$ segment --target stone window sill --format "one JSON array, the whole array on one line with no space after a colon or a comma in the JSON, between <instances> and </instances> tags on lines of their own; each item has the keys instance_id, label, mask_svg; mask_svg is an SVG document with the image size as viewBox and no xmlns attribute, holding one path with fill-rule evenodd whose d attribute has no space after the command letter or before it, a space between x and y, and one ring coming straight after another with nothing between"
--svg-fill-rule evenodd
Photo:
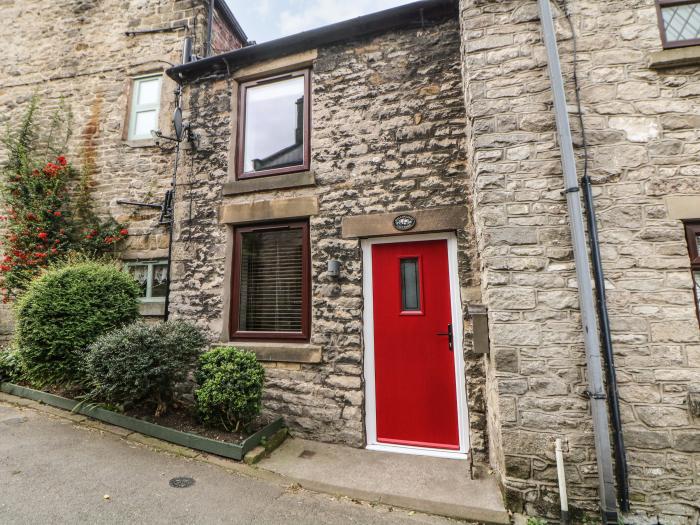
<instances>
[{"instance_id":1,"label":"stone window sill","mask_svg":"<svg viewBox=\"0 0 700 525\"><path fill-rule=\"evenodd\" d=\"M124 142L128 147L133 148L139 148L154 147L157 145L155 139L141 139L139 140L125 140Z\"/></svg>"},{"instance_id":2,"label":"stone window sill","mask_svg":"<svg viewBox=\"0 0 700 525\"><path fill-rule=\"evenodd\" d=\"M301 172L293 173L230 181L225 184L222 192L224 196L230 196L256 192L260 192L294 188L307 186L311 186L315 184L315 174L311 171L303 171Z\"/></svg>"},{"instance_id":3,"label":"stone window sill","mask_svg":"<svg viewBox=\"0 0 700 525\"><path fill-rule=\"evenodd\" d=\"M321 362L321 348L320 346L303 343L258 342L232 341L227 343L220 343L216 346L234 346L240 349L250 351L255 353L259 361L264 362L310 363L317 363Z\"/></svg>"},{"instance_id":4,"label":"stone window sill","mask_svg":"<svg viewBox=\"0 0 700 525\"><path fill-rule=\"evenodd\" d=\"M688 47L667 49L657 52L651 53L649 57L649 67L652 69L660 69L700 64L700 46L690 46Z\"/></svg>"},{"instance_id":5,"label":"stone window sill","mask_svg":"<svg viewBox=\"0 0 700 525\"><path fill-rule=\"evenodd\" d=\"M165 315L165 302L141 302L139 306L139 312L141 316L148 317L161 317Z\"/></svg>"}]
</instances>

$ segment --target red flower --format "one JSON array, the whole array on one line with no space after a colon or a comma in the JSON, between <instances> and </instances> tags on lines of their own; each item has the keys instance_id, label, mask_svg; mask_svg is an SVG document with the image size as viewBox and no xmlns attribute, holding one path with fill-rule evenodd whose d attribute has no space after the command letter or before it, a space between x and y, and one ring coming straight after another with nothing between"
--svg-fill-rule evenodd
<instances>
[{"instance_id":1,"label":"red flower","mask_svg":"<svg viewBox=\"0 0 700 525\"><path fill-rule=\"evenodd\" d=\"M65 156L60 155L62 156L58 156L56 160L62 166L66 166L67 162Z\"/></svg>"},{"instance_id":2,"label":"red flower","mask_svg":"<svg viewBox=\"0 0 700 525\"><path fill-rule=\"evenodd\" d=\"M119 233L123 236L127 236L129 232L128 233L128 229L124 228L125 229L121 229Z\"/></svg>"},{"instance_id":3,"label":"red flower","mask_svg":"<svg viewBox=\"0 0 700 525\"><path fill-rule=\"evenodd\" d=\"M56 217L61 217L61 215L62 215L60 211L56 211L52 214Z\"/></svg>"},{"instance_id":4,"label":"red flower","mask_svg":"<svg viewBox=\"0 0 700 525\"><path fill-rule=\"evenodd\" d=\"M8 265L0 265L0 271L5 272L11 271L10 270L10 266Z\"/></svg>"},{"instance_id":5,"label":"red flower","mask_svg":"<svg viewBox=\"0 0 700 525\"><path fill-rule=\"evenodd\" d=\"M48 238L48 234L46 232L42 232L38 234L38 237L43 240L47 239Z\"/></svg>"}]
</instances>

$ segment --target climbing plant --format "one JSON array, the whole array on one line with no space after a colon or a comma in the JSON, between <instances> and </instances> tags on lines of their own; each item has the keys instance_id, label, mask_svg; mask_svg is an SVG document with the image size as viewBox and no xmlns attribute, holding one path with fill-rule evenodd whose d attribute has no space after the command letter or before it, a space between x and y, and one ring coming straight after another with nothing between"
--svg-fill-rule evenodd
<instances>
[{"instance_id":1,"label":"climbing plant","mask_svg":"<svg viewBox=\"0 0 700 525\"><path fill-rule=\"evenodd\" d=\"M80 171L73 166L64 154L70 135L71 114L63 105L53 114L45 130L37 124L38 99L34 96L18 128L8 132L2 143L8 159L0 169L0 245L0 296L5 303L18 296L41 270L70 252L77 251L97 256L114 251L116 244L128 236L128 231L113 219L100 220L89 205L91 199L84 195L78 198L80 212L76 213L71 205L69 189L72 181L83 179ZM78 193L90 190L77 184Z\"/></svg>"}]
</instances>

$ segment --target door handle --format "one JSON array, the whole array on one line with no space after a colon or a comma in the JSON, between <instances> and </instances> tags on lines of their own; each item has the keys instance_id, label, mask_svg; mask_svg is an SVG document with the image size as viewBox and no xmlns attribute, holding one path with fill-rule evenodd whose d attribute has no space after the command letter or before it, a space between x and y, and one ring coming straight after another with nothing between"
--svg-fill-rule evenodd
<instances>
[{"instance_id":1,"label":"door handle","mask_svg":"<svg viewBox=\"0 0 700 525\"><path fill-rule=\"evenodd\" d=\"M453 328L452 324L448 324L447 332L445 333L438 333L435 335L442 336L447 336L448 338L448 345L450 350L453 350L454 345L454 341Z\"/></svg>"}]
</instances>

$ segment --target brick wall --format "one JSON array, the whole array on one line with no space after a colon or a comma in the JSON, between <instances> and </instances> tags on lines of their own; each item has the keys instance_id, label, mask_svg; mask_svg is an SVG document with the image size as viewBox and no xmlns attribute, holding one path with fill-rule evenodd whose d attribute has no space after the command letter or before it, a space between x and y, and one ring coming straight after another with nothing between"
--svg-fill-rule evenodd
<instances>
[{"instance_id":1,"label":"brick wall","mask_svg":"<svg viewBox=\"0 0 700 525\"><path fill-rule=\"evenodd\" d=\"M494 385L488 396L497 407L489 414L493 463L503 477L512 508L532 514L556 513L558 502L553 445L555 437L564 437L571 504L580 509L597 509L597 479L589 405L582 392L587 388L576 284L550 89L536 1L462 1L463 64L474 191L474 211L483 272L482 288L490 313ZM687 392L700 386L700 333L695 311L688 257L681 222L669 219L663 196L700 193L698 178L700 72L696 66L655 72L647 67L648 54L661 49L653 0L602 2L569 1L579 49L578 73L589 147L590 173L594 181L628 456L633 513L628 523L697 523L700 488L700 422L688 413ZM574 104L571 29L556 9L558 34L569 103ZM580 169L583 165L579 125L572 117Z\"/></svg>"}]
</instances>

